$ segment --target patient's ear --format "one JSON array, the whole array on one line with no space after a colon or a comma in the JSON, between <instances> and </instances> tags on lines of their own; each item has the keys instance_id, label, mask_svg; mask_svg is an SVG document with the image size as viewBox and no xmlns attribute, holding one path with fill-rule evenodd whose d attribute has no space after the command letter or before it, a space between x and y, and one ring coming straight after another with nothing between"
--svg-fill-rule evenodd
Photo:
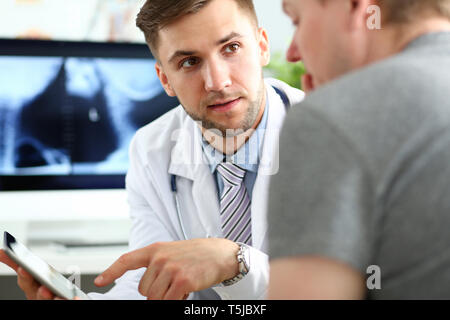
<instances>
[{"instance_id":1,"label":"patient's ear","mask_svg":"<svg viewBox=\"0 0 450 320\"><path fill-rule=\"evenodd\" d=\"M176 95L175 91L173 89L170 84L168 79L161 65L160 65L158 61L155 65L155 69L158 77L164 89L169 96L175 97Z\"/></svg>"},{"instance_id":2,"label":"patient's ear","mask_svg":"<svg viewBox=\"0 0 450 320\"><path fill-rule=\"evenodd\" d=\"M368 10L369 6L373 4L373 0L347 0L347 5L349 17L349 27L353 30L364 28L367 28L367 21L369 17Z\"/></svg>"}]
</instances>

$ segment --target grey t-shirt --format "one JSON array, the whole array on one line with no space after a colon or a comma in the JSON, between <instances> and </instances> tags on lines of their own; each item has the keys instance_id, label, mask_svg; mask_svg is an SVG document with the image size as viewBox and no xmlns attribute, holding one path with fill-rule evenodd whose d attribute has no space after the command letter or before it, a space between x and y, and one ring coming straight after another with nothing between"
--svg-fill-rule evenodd
<instances>
[{"instance_id":1,"label":"grey t-shirt","mask_svg":"<svg viewBox=\"0 0 450 320\"><path fill-rule=\"evenodd\" d=\"M450 298L450 32L424 35L414 41L400 54L346 75L312 93L298 106L290 111L280 141L280 171L272 178L269 203L269 228L270 258L304 255L319 255L333 258L350 265L367 277L371 275L367 268L375 264L381 270L381 290L368 290L368 299L409 299Z\"/></svg>"}]
</instances>

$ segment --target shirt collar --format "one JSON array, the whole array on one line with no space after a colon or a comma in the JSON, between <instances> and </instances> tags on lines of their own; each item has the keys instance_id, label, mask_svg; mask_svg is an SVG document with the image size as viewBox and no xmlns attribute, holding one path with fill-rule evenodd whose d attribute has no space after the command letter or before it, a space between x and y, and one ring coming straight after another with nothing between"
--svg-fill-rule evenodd
<instances>
[{"instance_id":1,"label":"shirt collar","mask_svg":"<svg viewBox=\"0 0 450 320\"><path fill-rule=\"evenodd\" d=\"M259 165L260 157L262 150L265 130L267 126L268 112L268 99L266 99L265 109L261 120L258 126L247 142L234 154L230 156L226 156L221 152L212 147L202 136L202 147L210 168L212 174L216 169L217 165L225 161L231 162L239 166L248 171L257 172Z\"/></svg>"}]
</instances>

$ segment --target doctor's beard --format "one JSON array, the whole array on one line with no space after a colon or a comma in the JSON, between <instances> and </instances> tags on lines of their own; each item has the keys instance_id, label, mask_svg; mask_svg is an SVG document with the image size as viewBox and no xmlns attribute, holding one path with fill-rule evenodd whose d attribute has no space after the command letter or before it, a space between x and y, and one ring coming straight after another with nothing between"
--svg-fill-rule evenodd
<instances>
[{"instance_id":1,"label":"doctor's beard","mask_svg":"<svg viewBox=\"0 0 450 320\"><path fill-rule=\"evenodd\" d=\"M183 105L183 107L187 114L195 121L200 122L203 129L213 131L218 131L222 133L222 137L230 138L241 134L247 131L252 128L257 120L260 108L264 107L262 105L264 98L265 90L264 81L261 81L259 88L257 92L256 99L249 102L245 115L238 127L239 128L229 128L224 126L217 122L202 117L198 115L188 111ZM218 97L209 98L210 101L218 98L225 99L231 95L227 95L223 94Z\"/></svg>"}]
</instances>

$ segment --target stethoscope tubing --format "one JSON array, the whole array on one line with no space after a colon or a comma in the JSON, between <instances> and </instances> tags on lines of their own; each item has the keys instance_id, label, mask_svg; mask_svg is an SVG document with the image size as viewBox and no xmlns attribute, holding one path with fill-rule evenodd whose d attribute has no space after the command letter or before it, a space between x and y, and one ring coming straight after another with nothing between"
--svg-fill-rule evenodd
<instances>
[{"instance_id":1,"label":"stethoscope tubing","mask_svg":"<svg viewBox=\"0 0 450 320\"><path fill-rule=\"evenodd\" d=\"M171 175L171 187L172 193L174 196L175 203L177 214L177 215L183 236L185 240L189 240L188 239L184 226L181 215L181 209L179 201L177 192L176 177L175 175Z\"/></svg>"}]
</instances>

